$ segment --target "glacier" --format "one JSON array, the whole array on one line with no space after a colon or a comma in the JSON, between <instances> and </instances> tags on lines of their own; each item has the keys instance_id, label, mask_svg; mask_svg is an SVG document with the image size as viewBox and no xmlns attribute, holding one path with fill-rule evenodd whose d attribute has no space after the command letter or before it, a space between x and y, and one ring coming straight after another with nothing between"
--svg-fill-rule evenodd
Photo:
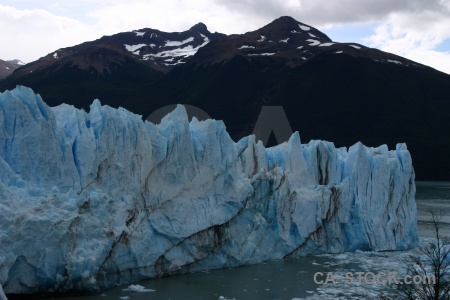
<instances>
[{"instance_id":1,"label":"glacier","mask_svg":"<svg viewBox=\"0 0 450 300\"><path fill-rule=\"evenodd\" d=\"M414 174L411 157L405 144L397 144L395 151L384 145L374 148L358 143L348 148L336 148L332 142L314 140L302 145L298 131L288 141L275 147L266 148L251 135L235 143L228 134L223 122L214 120L199 121L195 118L189 123L184 106L178 106L157 125L142 121L141 117L121 108L114 109L94 100L88 113L65 104L51 108L29 88L19 86L0 94L0 294L18 294L83 291L96 293L104 289L145 279L186 272L259 263L267 260L321 253L337 253L359 250L387 251L411 248L418 244Z\"/></svg>"}]
</instances>

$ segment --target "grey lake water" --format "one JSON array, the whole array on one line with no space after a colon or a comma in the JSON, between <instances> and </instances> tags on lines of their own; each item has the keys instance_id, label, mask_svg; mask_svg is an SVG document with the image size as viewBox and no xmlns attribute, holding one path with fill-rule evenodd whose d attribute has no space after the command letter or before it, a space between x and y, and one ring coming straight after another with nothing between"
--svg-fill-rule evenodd
<instances>
[{"instance_id":1,"label":"grey lake water","mask_svg":"<svg viewBox=\"0 0 450 300\"><path fill-rule=\"evenodd\" d=\"M149 289L145 292L134 292L126 290L129 285L114 288L106 291L100 295L68 298L77 300L124 299L220 299L254 299L263 300L286 299L290 300L302 298L315 299L375 299L384 294L393 294L392 287L356 282L350 285L339 282L333 284L321 285L314 283L314 276L315 272L342 274L359 271L374 272L398 271L402 266L399 261L403 257L413 252L409 251L389 252L378 253L374 252L362 252L315 256L286 260L270 261L256 265L227 269L214 270L146 280L138 283L141 288ZM428 226L428 215L427 211L431 208L440 210L443 215L442 219L444 232L450 236L450 182L416 182L417 190L416 197L418 212L418 225L422 243L426 242L428 237L432 236Z\"/></svg>"}]
</instances>

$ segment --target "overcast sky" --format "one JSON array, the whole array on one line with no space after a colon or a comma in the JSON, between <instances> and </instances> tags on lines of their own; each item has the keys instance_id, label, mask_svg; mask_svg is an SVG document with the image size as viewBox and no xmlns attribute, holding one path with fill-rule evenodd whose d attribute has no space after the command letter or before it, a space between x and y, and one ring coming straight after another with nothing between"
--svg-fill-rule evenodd
<instances>
[{"instance_id":1,"label":"overcast sky","mask_svg":"<svg viewBox=\"0 0 450 300\"><path fill-rule=\"evenodd\" d=\"M332 40L340 42L355 42L403 56L450 74L450 0L286 0L282 1L268 0L85 0L70 1L33 0L0 0L0 59L8 60L17 58L25 62L31 62L62 47L72 46L88 40L93 40L105 35L145 28L152 28L170 32L184 31L199 22L205 23L209 30L229 34L256 30L281 16L289 15L297 20L312 26L326 33Z\"/></svg>"}]
</instances>

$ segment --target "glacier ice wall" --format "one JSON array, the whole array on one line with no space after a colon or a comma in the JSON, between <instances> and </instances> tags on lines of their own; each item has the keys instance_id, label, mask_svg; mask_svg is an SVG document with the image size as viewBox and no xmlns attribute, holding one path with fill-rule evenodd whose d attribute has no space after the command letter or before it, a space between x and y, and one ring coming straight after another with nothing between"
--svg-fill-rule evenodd
<instances>
[{"instance_id":1,"label":"glacier ice wall","mask_svg":"<svg viewBox=\"0 0 450 300\"><path fill-rule=\"evenodd\" d=\"M94 291L147 278L189 271L235 266L314 253L362 250L401 250L417 245L416 211L414 173L410 155L405 144L398 144L395 150L389 151L386 146L370 148L358 143L348 149L335 147L331 142L314 141L301 145L299 133L294 133L288 142L266 149L252 135L234 143L227 133L223 122L213 120L189 122L184 108L180 105L157 125L142 121L140 117L123 109L114 109L94 100L89 113L67 105L50 108L30 88L18 87L0 94L0 284L6 293L33 293L49 291Z\"/></svg>"}]
</instances>

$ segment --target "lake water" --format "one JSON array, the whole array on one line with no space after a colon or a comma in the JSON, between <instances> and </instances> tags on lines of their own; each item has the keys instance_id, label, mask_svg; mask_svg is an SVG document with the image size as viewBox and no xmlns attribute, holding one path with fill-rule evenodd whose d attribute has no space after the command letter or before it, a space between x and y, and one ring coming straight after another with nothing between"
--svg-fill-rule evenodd
<instances>
[{"instance_id":1,"label":"lake water","mask_svg":"<svg viewBox=\"0 0 450 300\"><path fill-rule=\"evenodd\" d=\"M327 255L307 257L288 260L272 261L256 265L229 269L214 270L154 279L139 282L139 286L153 290L140 293L123 290L129 286L118 287L105 291L102 295L82 297L66 298L75 300L126 299L134 300L141 299L237 299L254 299L263 300L307 298L312 299L363 299L376 298L380 295L393 293L392 289L387 285L368 284L356 282L350 285L339 282L335 284L319 285L314 283L314 273L319 272L332 272L340 277L347 272L365 271L372 272L398 271L403 267L398 260L413 252L409 251L380 253L359 251L355 253L347 253L336 255ZM450 182L416 182L417 192L416 197L418 212L419 235L423 244L432 233L427 228L428 208L439 209L443 214L443 230L450 235Z\"/></svg>"},{"instance_id":2,"label":"lake water","mask_svg":"<svg viewBox=\"0 0 450 300\"><path fill-rule=\"evenodd\" d=\"M419 236L432 236L431 232L428 228L429 223L428 222L430 214L429 214L428 210L432 209L437 210L441 213L441 223L440 230L442 230L445 235L450 235L450 182L416 182L417 191L416 192L417 213Z\"/></svg>"}]
</instances>

